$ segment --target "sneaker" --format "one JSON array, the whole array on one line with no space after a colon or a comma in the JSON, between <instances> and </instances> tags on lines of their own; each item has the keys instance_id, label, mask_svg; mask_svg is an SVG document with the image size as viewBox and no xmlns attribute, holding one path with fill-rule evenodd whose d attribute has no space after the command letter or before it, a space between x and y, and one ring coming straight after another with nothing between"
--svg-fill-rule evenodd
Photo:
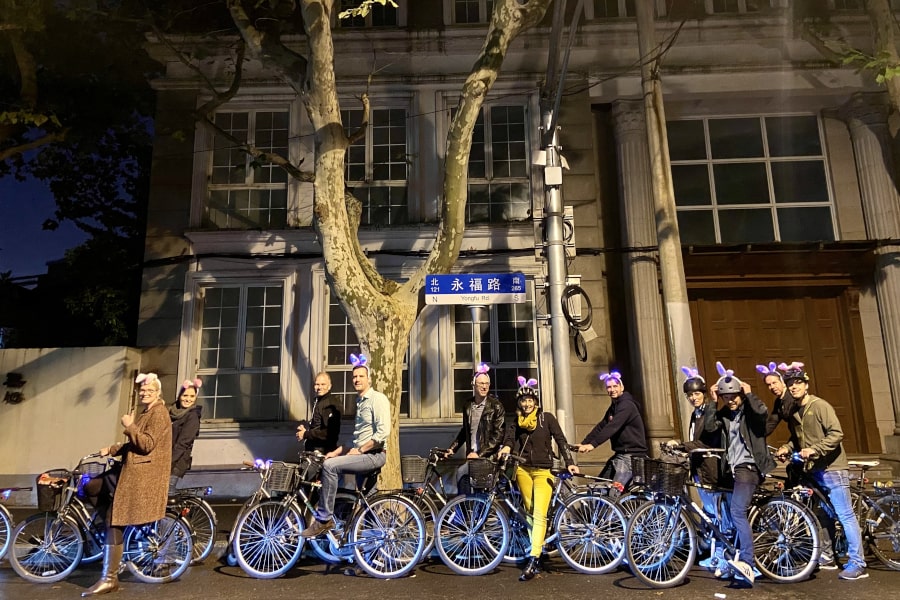
<instances>
[{"instance_id":1,"label":"sneaker","mask_svg":"<svg viewBox=\"0 0 900 600\"><path fill-rule=\"evenodd\" d=\"M830 560L820 560L818 563L818 568L821 570L833 571L838 569L837 563L832 559Z\"/></svg>"},{"instance_id":2,"label":"sneaker","mask_svg":"<svg viewBox=\"0 0 900 600\"><path fill-rule=\"evenodd\" d=\"M718 564L718 558L714 556L711 556L698 562L698 565L708 570L713 571L715 570Z\"/></svg>"},{"instance_id":3,"label":"sneaker","mask_svg":"<svg viewBox=\"0 0 900 600\"><path fill-rule=\"evenodd\" d=\"M752 586L756 577L753 567L747 563L740 560L737 559L728 561L729 566L735 571L736 576L746 581Z\"/></svg>"},{"instance_id":4,"label":"sneaker","mask_svg":"<svg viewBox=\"0 0 900 600\"><path fill-rule=\"evenodd\" d=\"M844 580L856 580L866 578L869 576L863 567L853 565L849 565L845 567L837 577Z\"/></svg>"},{"instance_id":5,"label":"sneaker","mask_svg":"<svg viewBox=\"0 0 900 600\"><path fill-rule=\"evenodd\" d=\"M311 525L301 532L300 535L305 538L314 538L334 528L335 524L333 517L325 522L314 519Z\"/></svg>"}]
</instances>

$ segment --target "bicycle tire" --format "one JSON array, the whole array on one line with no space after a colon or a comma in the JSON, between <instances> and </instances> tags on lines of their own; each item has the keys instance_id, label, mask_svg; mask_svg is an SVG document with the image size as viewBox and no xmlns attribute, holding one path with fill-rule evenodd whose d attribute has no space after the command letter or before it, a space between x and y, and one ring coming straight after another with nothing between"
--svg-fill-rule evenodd
<instances>
[{"instance_id":1,"label":"bicycle tire","mask_svg":"<svg viewBox=\"0 0 900 600\"><path fill-rule=\"evenodd\" d=\"M168 513L160 520L146 525L126 527L123 545L123 561L131 574L140 581L146 583L167 583L178 579L191 565L193 553L193 538L189 523L178 515Z\"/></svg>"},{"instance_id":2,"label":"bicycle tire","mask_svg":"<svg viewBox=\"0 0 900 600\"><path fill-rule=\"evenodd\" d=\"M285 504L282 500L267 499L259 502L248 508L235 526L234 549L237 562L246 573L252 577L262 579L270 579L282 576L295 565L302 552L304 541L300 534L306 527L303 517L295 503Z\"/></svg>"},{"instance_id":3,"label":"bicycle tire","mask_svg":"<svg viewBox=\"0 0 900 600\"><path fill-rule=\"evenodd\" d=\"M435 537L435 522L439 509L434 500L428 495L426 491L417 489L404 489L399 491L399 493L413 502L422 514L425 521L425 547L423 551L423 559L431 555L434 549Z\"/></svg>"},{"instance_id":4,"label":"bicycle tire","mask_svg":"<svg viewBox=\"0 0 900 600\"><path fill-rule=\"evenodd\" d=\"M878 509L871 508L866 518L866 530L869 536L869 546L875 556L886 566L893 570L900 570L900 495L891 494L877 499L875 503Z\"/></svg>"},{"instance_id":5,"label":"bicycle tire","mask_svg":"<svg viewBox=\"0 0 900 600\"><path fill-rule=\"evenodd\" d=\"M638 508L639 508L652 499L648 494L642 493L631 493L622 495L615 501L621 510L627 522Z\"/></svg>"},{"instance_id":6,"label":"bicycle tire","mask_svg":"<svg viewBox=\"0 0 900 600\"><path fill-rule=\"evenodd\" d=\"M16 526L11 533L11 542L8 558L13 569L20 577L32 583L54 583L62 580L72 573L79 564L83 555L84 539L81 529L76 521L70 517L60 518L57 512L45 512L30 516Z\"/></svg>"},{"instance_id":7,"label":"bicycle tire","mask_svg":"<svg viewBox=\"0 0 900 600\"><path fill-rule=\"evenodd\" d=\"M334 547L329 536L320 536L306 540L306 542L313 553L321 560L329 564L337 564L352 561L352 551L346 547ZM336 538L343 539L345 529L356 507L357 501L356 495L348 492L337 492L335 500L333 517L335 522L333 531Z\"/></svg>"},{"instance_id":8,"label":"bicycle tire","mask_svg":"<svg viewBox=\"0 0 900 600\"><path fill-rule=\"evenodd\" d=\"M435 546L442 561L454 572L461 575L482 575L495 569L502 560L509 542L510 530L508 520L505 513L485 495L468 495L455 497L439 512L435 526Z\"/></svg>"},{"instance_id":9,"label":"bicycle tire","mask_svg":"<svg viewBox=\"0 0 900 600\"><path fill-rule=\"evenodd\" d=\"M98 561L103 557L106 534L106 529L105 525L98 529L94 521L95 515L87 514L86 527L82 529L85 541L81 563L82 565L94 563Z\"/></svg>"},{"instance_id":10,"label":"bicycle tire","mask_svg":"<svg viewBox=\"0 0 900 600\"><path fill-rule=\"evenodd\" d=\"M817 566L821 547L818 522L815 516L808 508L793 500L786 498L771 498L752 508L749 519L754 541L754 561L760 572L770 579L779 583L791 583L805 580L814 572Z\"/></svg>"},{"instance_id":11,"label":"bicycle tire","mask_svg":"<svg viewBox=\"0 0 900 600\"><path fill-rule=\"evenodd\" d=\"M518 564L522 563L530 556L531 548L530 527L524 515L524 507L520 507L523 512L520 515L515 513L511 514L506 510L510 529L509 542L503 557L502 562L508 564ZM551 519L548 518L545 539L552 535Z\"/></svg>"},{"instance_id":12,"label":"bicycle tire","mask_svg":"<svg viewBox=\"0 0 900 600\"><path fill-rule=\"evenodd\" d=\"M413 502L402 496L394 494L377 497L368 500L368 505L357 514L350 526L349 537L357 565L372 577L383 579L397 578L409 574L416 566L421 559L425 545L425 529L424 518Z\"/></svg>"},{"instance_id":13,"label":"bicycle tire","mask_svg":"<svg viewBox=\"0 0 900 600\"><path fill-rule=\"evenodd\" d=\"M0 561L4 558L10 545L11 535L13 529L13 525L11 516L7 509L4 506L0 505Z\"/></svg>"},{"instance_id":14,"label":"bicycle tire","mask_svg":"<svg viewBox=\"0 0 900 600\"><path fill-rule=\"evenodd\" d=\"M557 548L564 561L578 572L589 574L604 574L617 568L625 558L625 539L627 522L621 508L607 498L589 493L572 496L564 501L554 518L555 529L558 534Z\"/></svg>"},{"instance_id":15,"label":"bicycle tire","mask_svg":"<svg viewBox=\"0 0 900 600\"><path fill-rule=\"evenodd\" d=\"M649 501L636 510L628 523L625 542L628 563L635 577L652 588L669 588L681 584L694 563L697 551L697 542L695 529L682 507L675 503Z\"/></svg>"},{"instance_id":16,"label":"bicycle tire","mask_svg":"<svg viewBox=\"0 0 900 600\"><path fill-rule=\"evenodd\" d=\"M204 499L197 497L190 497L183 499L182 504L187 506L189 510L185 518L191 527L193 535L193 563L201 563L206 560L213 551L217 529L217 516L214 510Z\"/></svg>"}]
</instances>

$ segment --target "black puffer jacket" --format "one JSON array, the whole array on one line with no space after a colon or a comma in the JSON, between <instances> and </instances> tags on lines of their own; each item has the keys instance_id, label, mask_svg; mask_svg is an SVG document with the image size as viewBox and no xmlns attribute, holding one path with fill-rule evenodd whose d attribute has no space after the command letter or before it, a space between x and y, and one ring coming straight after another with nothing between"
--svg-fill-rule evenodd
<instances>
[{"instance_id":1,"label":"black puffer jacket","mask_svg":"<svg viewBox=\"0 0 900 600\"><path fill-rule=\"evenodd\" d=\"M172 421L172 467L171 474L182 478L190 468L192 463L192 450L194 442L199 433L202 407L195 405L179 416L170 411L170 417Z\"/></svg>"}]
</instances>

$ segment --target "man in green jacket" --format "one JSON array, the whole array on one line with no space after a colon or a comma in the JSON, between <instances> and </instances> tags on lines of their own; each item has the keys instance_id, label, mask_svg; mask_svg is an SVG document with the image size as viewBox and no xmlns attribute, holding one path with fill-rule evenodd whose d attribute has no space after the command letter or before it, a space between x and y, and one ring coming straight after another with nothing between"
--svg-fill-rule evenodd
<instances>
[{"instance_id":1,"label":"man in green jacket","mask_svg":"<svg viewBox=\"0 0 900 600\"><path fill-rule=\"evenodd\" d=\"M854 580L868 577L863 553L860 527L852 507L848 463L842 446L843 432L833 407L823 399L809 393L809 376L803 369L803 363L795 362L790 365L778 365L785 371L784 380L798 408L788 423L796 437L791 437L797 441L786 444L777 450L778 457L784 460L795 450L806 463L806 472L828 495L848 542L848 559L844 568L838 575L840 579ZM822 539L826 550L831 544L831 539Z\"/></svg>"}]
</instances>

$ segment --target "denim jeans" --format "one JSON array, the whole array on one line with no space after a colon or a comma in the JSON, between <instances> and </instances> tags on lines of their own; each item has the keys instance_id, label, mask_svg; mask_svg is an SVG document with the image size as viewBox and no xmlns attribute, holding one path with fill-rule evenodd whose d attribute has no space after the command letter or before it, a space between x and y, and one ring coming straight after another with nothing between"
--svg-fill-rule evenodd
<instances>
[{"instance_id":1,"label":"denim jeans","mask_svg":"<svg viewBox=\"0 0 900 600\"><path fill-rule=\"evenodd\" d=\"M320 476L322 485L315 518L320 521L327 521L333 517L335 498L342 478L344 474L367 475L383 466L386 461L386 452L380 452L371 454L344 455L324 460Z\"/></svg>"},{"instance_id":2,"label":"denim jeans","mask_svg":"<svg viewBox=\"0 0 900 600\"><path fill-rule=\"evenodd\" d=\"M818 485L829 494L829 499L842 526L848 545L848 560L847 567L856 566L864 569L866 565L863 555L861 533L857 518L853 510L849 486L849 471L845 469L834 471L816 471L811 474Z\"/></svg>"},{"instance_id":3,"label":"denim jeans","mask_svg":"<svg viewBox=\"0 0 900 600\"><path fill-rule=\"evenodd\" d=\"M610 479L620 483L627 488L633 478L632 461L632 455L626 454L614 454L608 461L599 475L601 478Z\"/></svg>"},{"instance_id":4,"label":"denim jeans","mask_svg":"<svg viewBox=\"0 0 900 600\"><path fill-rule=\"evenodd\" d=\"M731 515L737 534L740 560L752 566L754 562L754 551L752 530L748 518L748 512L754 491L761 481L761 478L758 471L742 465L734 469L734 486L731 501Z\"/></svg>"},{"instance_id":5,"label":"denim jeans","mask_svg":"<svg viewBox=\"0 0 900 600\"><path fill-rule=\"evenodd\" d=\"M726 492L715 492L698 487L697 491L700 498L704 512L715 519L719 528L723 532L733 531L734 527L730 515L730 498L731 494Z\"/></svg>"}]
</instances>

